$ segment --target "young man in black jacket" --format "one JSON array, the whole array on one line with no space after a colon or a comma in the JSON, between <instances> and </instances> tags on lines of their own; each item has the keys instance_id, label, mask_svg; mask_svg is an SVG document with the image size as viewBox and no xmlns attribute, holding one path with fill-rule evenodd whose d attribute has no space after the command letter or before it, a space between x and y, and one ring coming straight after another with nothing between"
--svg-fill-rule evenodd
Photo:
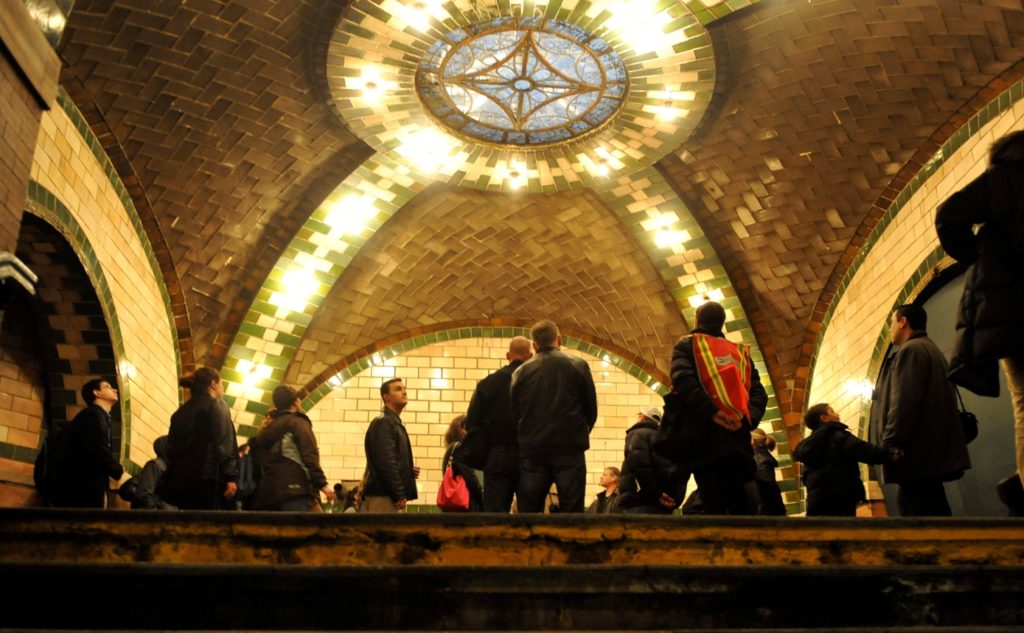
<instances>
[{"instance_id":1,"label":"young man in black jacket","mask_svg":"<svg viewBox=\"0 0 1024 633\"><path fill-rule=\"evenodd\" d=\"M408 502L417 499L416 479L419 475L420 469L414 465L410 441L400 415L408 403L407 388L399 377L384 381L380 389L381 397L384 404L382 413L371 422L366 434L364 444L367 462L362 503L358 511L372 513L391 513L405 511Z\"/></svg>"}]
</instances>

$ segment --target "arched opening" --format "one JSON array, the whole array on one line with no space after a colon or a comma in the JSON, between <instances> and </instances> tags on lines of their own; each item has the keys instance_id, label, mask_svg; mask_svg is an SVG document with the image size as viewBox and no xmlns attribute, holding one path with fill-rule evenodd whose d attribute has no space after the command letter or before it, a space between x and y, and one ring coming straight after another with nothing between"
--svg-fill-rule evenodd
<instances>
[{"instance_id":1,"label":"arched opening","mask_svg":"<svg viewBox=\"0 0 1024 633\"><path fill-rule=\"evenodd\" d=\"M71 245L58 231L39 218L26 213L23 219L16 254L38 277L35 296L18 293L5 308L0 326L0 380L3 384L0 400L0 431L6 444L25 461L30 461L46 435L65 426L83 406L79 392L84 383L93 377L103 377L116 384L117 368L110 334L97 293ZM119 408L112 410L112 446L122 446L122 426ZM26 493L23 502L32 503Z\"/></svg>"}]
</instances>

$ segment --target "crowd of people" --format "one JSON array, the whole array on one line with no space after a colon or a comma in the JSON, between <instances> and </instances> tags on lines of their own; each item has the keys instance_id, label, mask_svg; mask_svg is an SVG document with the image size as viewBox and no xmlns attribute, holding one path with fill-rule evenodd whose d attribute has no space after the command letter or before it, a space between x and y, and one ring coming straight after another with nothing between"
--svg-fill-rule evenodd
<instances>
[{"instance_id":1,"label":"crowd of people","mask_svg":"<svg viewBox=\"0 0 1024 633\"><path fill-rule=\"evenodd\" d=\"M1001 359L1014 405L1018 473L999 483L999 495L1015 514L1024 514L1020 469L1024 458L1024 306L1023 270L1015 251L1024 241L1024 132L1014 132L993 145L989 170L940 206L937 218L938 237L949 255L970 265L958 318L952 366L927 334L927 312L918 304L899 305L891 314L891 341L876 382L871 411L872 443L855 437L828 403L813 404L803 416L809 435L795 447L793 458L801 463L809 516L854 516L865 495L859 463L880 464L884 481L898 485L898 509L902 516L950 516L943 483L960 478L971 465L955 385L983 395L998 395L998 363ZM316 437L294 389L282 384L272 394L274 408L240 452L218 371L204 367L180 381L191 397L171 416L169 433L154 444L156 455L127 488L133 507L159 509L310 511L327 507L366 513L402 512L416 498L419 473L402 416L410 397L401 377L380 384L381 413L371 421L365 435L366 470L357 491L330 486L321 467ZM718 515L785 515L786 509L775 477L774 439L758 427L769 401L747 344L730 342L723 332L727 314L721 304L709 302L697 308L695 327L674 346L671 362L672 390L661 407L645 407L625 434L623 462L603 469L601 491L586 510L597 513L670 514L682 505L682 512ZM556 493L559 513L584 512L589 437L598 416L597 391L587 362L563 352L557 324L544 320L509 343L506 365L478 382L466 413L451 422L441 470L451 469L469 491L465 510L496 513L552 511L551 494ZM112 454L110 413L118 398L111 382L96 378L81 389L86 406L47 451L45 474L36 481L53 506L103 507L109 478L120 479L124 471ZM698 489L684 504L686 485L692 474Z\"/></svg>"}]
</instances>

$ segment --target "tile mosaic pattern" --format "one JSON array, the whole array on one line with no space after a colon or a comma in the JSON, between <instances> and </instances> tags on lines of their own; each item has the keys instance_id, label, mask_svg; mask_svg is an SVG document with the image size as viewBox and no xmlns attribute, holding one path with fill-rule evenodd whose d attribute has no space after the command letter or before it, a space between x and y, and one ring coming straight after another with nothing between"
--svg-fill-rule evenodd
<instances>
[{"instance_id":1,"label":"tile mosaic pattern","mask_svg":"<svg viewBox=\"0 0 1024 633\"><path fill-rule=\"evenodd\" d=\"M116 193L124 209L131 226L138 238L149 262L153 275L157 282L172 331L177 331L171 299L161 268L148 235L130 194L122 181L113 164L82 114L65 91L60 89L57 96L57 102L71 121L73 126L91 152ZM181 374L182 364L180 349L180 339L177 339L173 350L179 375Z\"/></svg>"},{"instance_id":2,"label":"tile mosaic pattern","mask_svg":"<svg viewBox=\"0 0 1024 633\"><path fill-rule=\"evenodd\" d=\"M327 81L336 105L349 128L380 152L402 152L409 139L431 131L432 159L439 174L423 174L454 185L488 190L545 192L594 187L598 171L609 170L612 175L627 174L651 164L678 146L697 126L708 104L716 78L710 36L688 7L681 3L633 3L632 8L609 0L533 2L514 7L492 0L481 2L465 0L430 6L431 20L421 30L409 24L415 21L398 2L377 3L361 0L348 7L334 33L327 56ZM572 24L606 41L622 58L630 77L625 102L618 114L599 132L578 143L572 142L519 152L517 147L478 144L461 140L427 116L416 90L416 71L420 60L429 56L430 47L449 32L510 14L540 16ZM725 15L733 11L726 4L701 11ZM676 115L669 122L659 116L667 106ZM653 40L656 49L648 51L636 48ZM645 33L631 37L627 30L640 27ZM410 160L409 169L421 169L418 160ZM368 83L371 87L372 100L366 98Z\"/></svg>"},{"instance_id":3,"label":"tile mosaic pattern","mask_svg":"<svg viewBox=\"0 0 1024 633\"><path fill-rule=\"evenodd\" d=\"M809 376L814 377L820 347L837 306L861 269L872 248L878 243L894 220L910 202L912 198L928 184L930 179L952 158L961 147L988 125L1009 112L1024 98L1024 79L1020 79L1000 92L961 125L938 149L891 202L845 271L822 319L814 347L815 351L809 362ZM883 349L879 349L880 343L875 345L870 375L874 375ZM907 283L912 285L924 274L920 267L911 276ZM929 262L937 263L936 252L931 252L920 266L927 266ZM879 340L886 338L888 326L886 324ZM809 378L807 390L810 394L812 383ZM901 293L901 298L906 299L909 295Z\"/></svg>"}]
</instances>

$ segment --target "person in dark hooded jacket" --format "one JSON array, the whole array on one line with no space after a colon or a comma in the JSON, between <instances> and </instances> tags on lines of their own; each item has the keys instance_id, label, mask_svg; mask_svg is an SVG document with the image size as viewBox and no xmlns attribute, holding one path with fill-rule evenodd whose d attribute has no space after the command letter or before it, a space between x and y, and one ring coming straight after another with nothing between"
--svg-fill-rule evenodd
<instances>
[{"instance_id":1,"label":"person in dark hooded jacket","mask_svg":"<svg viewBox=\"0 0 1024 633\"><path fill-rule=\"evenodd\" d=\"M652 406L638 412L636 423L627 430L623 463L619 480L619 510L628 514L671 514L676 506L681 502L689 474L679 475L679 469L668 460L654 452L652 448L655 442L663 413L659 407Z\"/></svg>"},{"instance_id":2,"label":"person in dark hooded jacket","mask_svg":"<svg viewBox=\"0 0 1024 633\"><path fill-rule=\"evenodd\" d=\"M1020 490L1024 477L1024 327L1020 327L1024 319L1024 261L1020 251L1024 241L1024 130L1018 130L1002 137L991 146L989 169L941 204L936 215L936 228L941 246L951 257L968 266L956 324L957 335L950 365L950 380L979 395L995 397L999 394L998 364L1001 360L1014 407L1016 464L1019 481L1013 482L1018 492L1015 504L1005 494L1004 485L999 488L1000 498L1019 514L1024 514L1024 494ZM976 224L982 227L975 233Z\"/></svg>"},{"instance_id":3,"label":"person in dark hooded jacket","mask_svg":"<svg viewBox=\"0 0 1024 633\"><path fill-rule=\"evenodd\" d=\"M131 509L177 510L177 507L167 502L158 495L157 490L163 475L167 469L166 457L168 448L168 436L164 435L157 438L153 444L155 454L154 458L147 461L140 473L124 483L120 489L121 497L131 503Z\"/></svg>"},{"instance_id":4,"label":"person in dark hooded jacket","mask_svg":"<svg viewBox=\"0 0 1024 633\"><path fill-rule=\"evenodd\" d=\"M812 434L804 439L793 452L794 459L803 463L802 479L807 490L807 516L855 516L857 505L866 499L858 463L878 464L894 462L900 455L899 449L888 449L861 440L850 433L847 426L841 423L839 415L827 403L813 405L804 415L805 426L812 430Z\"/></svg>"}]
</instances>

